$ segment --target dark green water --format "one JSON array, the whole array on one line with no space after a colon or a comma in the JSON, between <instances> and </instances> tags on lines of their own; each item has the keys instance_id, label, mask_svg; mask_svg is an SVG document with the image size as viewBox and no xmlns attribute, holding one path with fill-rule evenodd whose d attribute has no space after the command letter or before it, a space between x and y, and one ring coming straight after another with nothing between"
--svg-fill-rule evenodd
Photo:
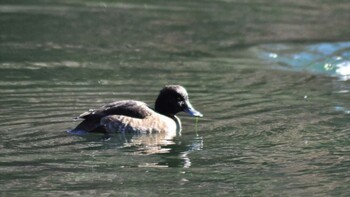
<instances>
[{"instance_id":1,"label":"dark green water","mask_svg":"<svg viewBox=\"0 0 350 197\"><path fill-rule=\"evenodd\" d=\"M84 1L80 0L62 1L28 0L19 1L1 0L0 8L0 196L350 196L350 102L350 2L341 0L283 1L163 1ZM94 108L115 100L124 99L142 100L152 105L159 91L165 84L181 84L187 88L193 105L205 115L200 119L196 130L195 119L180 114L184 129L177 136L149 135L113 135L110 141L101 141L99 135L71 136L64 131L79 124L72 118L90 108Z\"/></svg>"}]
</instances>

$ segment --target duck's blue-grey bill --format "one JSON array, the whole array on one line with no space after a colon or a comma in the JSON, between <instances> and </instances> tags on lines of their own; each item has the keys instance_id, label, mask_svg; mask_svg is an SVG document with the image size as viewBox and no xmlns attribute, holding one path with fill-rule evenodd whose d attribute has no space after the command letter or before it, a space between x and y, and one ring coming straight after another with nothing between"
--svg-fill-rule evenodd
<instances>
[{"instance_id":1,"label":"duck's blue-grey bill","mask_svg":"<svg viewBox=\"0 0 350 197\"><path fill-rule=\"evenodd\" d=\"M183 111L185 112L192 116L199 117L203 117L203 113L202 115L199 111L195 110L189 103L188 107Z\"/></svg>"}]
</instances>

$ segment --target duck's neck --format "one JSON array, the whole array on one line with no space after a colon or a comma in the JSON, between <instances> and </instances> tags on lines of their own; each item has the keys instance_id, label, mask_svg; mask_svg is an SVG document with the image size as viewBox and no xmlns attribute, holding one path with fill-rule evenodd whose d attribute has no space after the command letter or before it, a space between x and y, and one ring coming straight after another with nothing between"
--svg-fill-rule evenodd
<instances>
[{"instance_id":1,"label":"duck's neck","mask_svg":"<svg viewBox=\"0 0 350 197\"><path fill-rule=\"evenodd\" d=\"M169 111L175 111L170 109L169 109L167 104L163 102L163 100L158 97L155 103L154 110L158 113L168 117L175 121L177 127L177 131L181 131L181 122L179 118L174 114L176 113L169 113Z\"/></svg>"},{"instance_id":2,"label":"duck's neck","mask_svg":"<svg viewBox=\"0 0 350 197\"><path fill-rule=\"evenodd\" d=\"M163 104L162 101L161 102L158 98L157 100L154 107L155 107L155 110L156 112L171 118L175 116L175 114L169 113L169 110L166 105Z\"/></svg>"},{"instance_id":3,"label":"duck's neck","mask_svg":"<svg viewBox=\"0 0 350 197\"><path fill-rule=\"evenodd\" d=\"M182 130L181 123L180 119L176 116L175 115L169 118L173 119L175 121L177 129L177 132L180 132Z\"/></svg>"}]
</instances>

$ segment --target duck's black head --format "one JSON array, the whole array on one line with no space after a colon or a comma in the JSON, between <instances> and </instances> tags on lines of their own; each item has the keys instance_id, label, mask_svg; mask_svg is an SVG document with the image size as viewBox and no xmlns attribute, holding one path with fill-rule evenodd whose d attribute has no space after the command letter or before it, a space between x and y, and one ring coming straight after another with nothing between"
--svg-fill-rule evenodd
<instances>
[{"instance_id":1,"label":"duck's black head","mask_svg":"<svg viewBox=\"0 0 350 197\"><path fill-rule=\"evenodd\" d=\"M173 116L179 112L183 111L187 113L192 116L200 117L204 116L201 113L193 108L189 100L188 94L185 88L179 85L166 85L160 92L155 104L155 109L157 112L167 116Z\"/></svg>"}]
</instances>

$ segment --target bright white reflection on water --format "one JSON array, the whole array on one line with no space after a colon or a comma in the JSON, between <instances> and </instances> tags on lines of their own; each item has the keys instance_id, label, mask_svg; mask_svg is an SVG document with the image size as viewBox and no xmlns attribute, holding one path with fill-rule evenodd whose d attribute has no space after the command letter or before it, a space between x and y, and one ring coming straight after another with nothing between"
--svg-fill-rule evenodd
<instances>
[{"instance_id":1,"label":"bright white reflection on water","mask_svg":"<svg viewBox=\"0 0 350 197\"><path fill-rule=\"evenodd\" d=\"M341 75L343 80L347 80L350 79L350 61L346 61L342 62L338 64L336 64L336 73L340 75L340 77Z\"/></svg>"}]
</instances>

